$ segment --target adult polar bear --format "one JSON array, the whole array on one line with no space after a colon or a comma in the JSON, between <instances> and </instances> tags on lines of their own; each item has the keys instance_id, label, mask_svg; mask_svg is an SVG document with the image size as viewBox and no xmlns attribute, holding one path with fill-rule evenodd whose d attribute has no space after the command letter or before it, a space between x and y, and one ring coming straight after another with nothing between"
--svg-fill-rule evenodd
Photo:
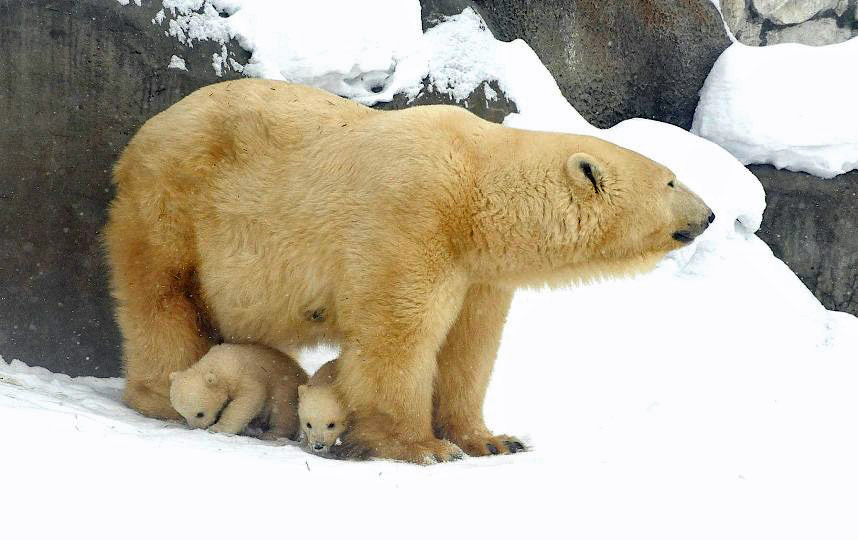
<instances>
[{"instance_id":1,"label":"adult polar bear","mask_svg":"<svg viewBox=\"0 0 858 540\"><path fill-rule=\"evenodd\" d=\"M636 153L592 137L518 130L487 122L458 107L428 106L393 112L376 111L316 89L280 82L246 79L204 87L148 121L128 144L114 170L117 191L105 233L118 320L123 336L126 403L150 417L178 418L169 401L169 375L196 362L211 346L210 323L228 343L259 343L282 348L333 340L343 348L336 388L353 419L344 447L347 453L424 463L458 458L461 449L471 455L512 452L522 447L513 437L492 435L483 422L482 404L514 287L637 270L703 232L715 215L664 167Z\"/></svg>"}]
</instances>

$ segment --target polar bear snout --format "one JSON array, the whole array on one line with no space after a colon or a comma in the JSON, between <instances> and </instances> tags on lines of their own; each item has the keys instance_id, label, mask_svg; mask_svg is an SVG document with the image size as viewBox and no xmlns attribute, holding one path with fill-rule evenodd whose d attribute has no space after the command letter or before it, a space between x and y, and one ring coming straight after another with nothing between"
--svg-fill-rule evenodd
<instances>
[{"instance_id":1,"label":"polar bear snout","mask_svg":"<svg viewBox=\"0 0 858 540\"><path fill-rule=\"evenodd\" d=\"M705 219L697 223L689 223L687 227L680 230L675 231L672 236L674 240L685 244L689 243L702 234L715 219L715 214L710 209Z\"/></svg>"}]
</instances>

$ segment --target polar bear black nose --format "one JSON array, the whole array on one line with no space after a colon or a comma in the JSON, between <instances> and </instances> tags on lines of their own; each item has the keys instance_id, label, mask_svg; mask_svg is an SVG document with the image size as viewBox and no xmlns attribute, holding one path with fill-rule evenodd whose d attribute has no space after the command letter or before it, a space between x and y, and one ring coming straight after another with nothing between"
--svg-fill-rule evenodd
<instances>
[{"instance_id":1,"label":"polar bear black nose","mask_svg":"<svg viewBox=\"0 0 858 540\"><path fill-rule=\"evenodd\" d=\"M708 223L713 223L715 219L715 213L710 211L710 213L708 217Z\"/></svg>"},{"instance_id":2,"label":"polar bear black nose","mask_svg":"<svg viewBox=\"0 0 858 540\"><path fill-rule=\"evenodd\" d=\"M313 447L314 450L319 451L324 449L324 444L320 443L315 443Z\"/></svg>"}]
</instances>

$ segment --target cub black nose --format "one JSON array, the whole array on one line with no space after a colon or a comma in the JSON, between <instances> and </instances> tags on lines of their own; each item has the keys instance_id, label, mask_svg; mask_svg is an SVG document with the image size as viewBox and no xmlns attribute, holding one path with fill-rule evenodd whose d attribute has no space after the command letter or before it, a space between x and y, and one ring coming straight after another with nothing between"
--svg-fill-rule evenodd
<instances>
[{"instance_id":1,"label":"cub black nose","mask_svg":"<svg viewBox=\"0 0 858 540\"><path fill-rule=\"evenodd\" d=\"M715 216L714 212L709 211L711 212L710 213L708 217L708 223L710 223L710 224L714 222L716 216Z\"/></svg>"}]
</instances>

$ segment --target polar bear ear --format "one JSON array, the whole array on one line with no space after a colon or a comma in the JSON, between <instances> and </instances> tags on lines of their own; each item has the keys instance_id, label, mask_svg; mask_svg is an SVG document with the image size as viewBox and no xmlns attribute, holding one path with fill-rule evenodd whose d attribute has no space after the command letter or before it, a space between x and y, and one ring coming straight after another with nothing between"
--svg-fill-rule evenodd
<instances>
[{"instance_id":1,"label":"polar bear ear","mask_svg":"<svg viewBox=\"0 0 858 540\"><path fill-rule=\"evenodd\" d=\"M603 193L603 166L599 160L587 153L579 152L569 157L566 163L566 172L570 179L580 187L588 189L597 194Z\"/></svg>"},{"instance_id":2,"label":"polar bear ear","mask_svg":"<svg viewBox=\"0 0 858 540\"><path fill-rule=\"evenodd\" d=\"M298 389L298 393L299 399L303 398L306 392L307 388L307 386L302 384L303 385L299 385Z\"/></svg>"},{"instance_id":3,"label":"polar bear ear","mask_svg":"<svg viewBox=\"0 0 858 540\"><path fill-rule=\"evenodd\" d=\"M209 371L204 375L204 379L206 383L210 386L214 386L218 381L218 379L214 372L210 371Z\"/></svg>"}]
</instances>

